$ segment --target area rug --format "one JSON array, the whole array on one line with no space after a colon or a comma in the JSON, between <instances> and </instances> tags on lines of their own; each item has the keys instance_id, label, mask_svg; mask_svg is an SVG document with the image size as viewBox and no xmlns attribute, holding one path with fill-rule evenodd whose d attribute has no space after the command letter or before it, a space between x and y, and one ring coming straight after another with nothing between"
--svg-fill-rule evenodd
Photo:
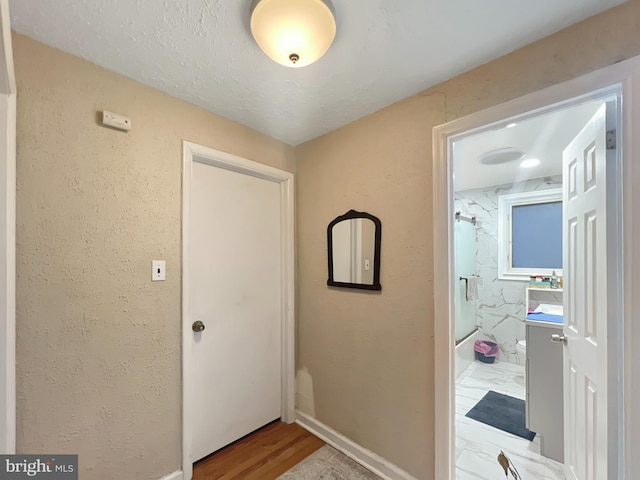
<instances>
[{"instance_id":1,"label":"area rug","mask_svg":"<svg viewBox=\"0 0 640 480\"><path fill-rule=\"evenodd\" d=\"M382 480L378 476L369 471L351 459L328 445L325 445L281 476L276 480Z\"/></svg>"},{"instance_id":2,"label":"area rug","mask_svg":"<svg viewBox=\"0 0 640 480\"><path fill-rule=\"evenodd\" d=\"M528 440L532 441L536 434L528 430L525 426L525 401L520 399L498 393L494 391L489 391L465 416L475 420Z\"/></svg>"}]
</instances>

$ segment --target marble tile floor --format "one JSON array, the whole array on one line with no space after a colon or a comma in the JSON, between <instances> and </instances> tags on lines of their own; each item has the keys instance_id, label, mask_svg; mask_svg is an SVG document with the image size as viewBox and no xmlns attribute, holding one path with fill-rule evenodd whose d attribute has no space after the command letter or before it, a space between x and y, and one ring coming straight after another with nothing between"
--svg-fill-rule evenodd
<instances>
[{"instance_id":1,"label":"marble tile floor","mask_svg":"<svg viewBox=\"0 0 640 480\"><path fill-rule=\"evenodd\" d=\"M540 447L538 436L532 442L466 417L465 414L490 390L522 399L525 399L524 366L499 361L493 364L486 364L476 361L460 375L456 382L456 480L495 480L504 478L504 472L496 460L501 450L509 457L524 480L565 480L562 464L539 455Z\"/></svg>"}]
</instances>

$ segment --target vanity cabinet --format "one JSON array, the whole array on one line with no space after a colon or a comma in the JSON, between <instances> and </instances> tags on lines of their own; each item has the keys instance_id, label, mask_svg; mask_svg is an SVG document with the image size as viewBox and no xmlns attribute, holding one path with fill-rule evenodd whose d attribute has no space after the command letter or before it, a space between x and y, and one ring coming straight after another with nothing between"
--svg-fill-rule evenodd
<instances>
[{"instance_id":1,"label":"vanity cabinet","mask_svg":"<svg viewBox=\"0 0 640 480\"><path fill-rule=\"evenodd\" d=\"M542 455L562 463L564 462L563 378L563 344L551 342L551 335L556 334L562 335L562 323L526 319L526 425L528 429L535 432L539 435ZM528 289L527 294L527 306L533 308L542 303L553 304L557 302L562 302L562 292L558 290L547 291Z\"/></svg>"}]
</instances>

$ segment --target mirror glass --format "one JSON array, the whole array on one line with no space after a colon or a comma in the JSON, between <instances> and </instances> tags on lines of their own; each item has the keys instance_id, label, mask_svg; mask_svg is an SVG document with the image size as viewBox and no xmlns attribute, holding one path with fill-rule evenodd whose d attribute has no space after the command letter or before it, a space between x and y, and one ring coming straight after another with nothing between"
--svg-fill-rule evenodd
<instances>
[{"instance_id":1,"label":"mirror glass","mask_svg":"<svg viewBox=\"0 0 640 480\"><path fill-rule=\"evenodd\" d=\"M328 231L329 257L329 276L328 285L335 286L376 290L382 289L379 282L380 222L376 217L363 212L356 212L352 210L346 214L335 219L329 226Z\"/></svg>"}]
</instances>

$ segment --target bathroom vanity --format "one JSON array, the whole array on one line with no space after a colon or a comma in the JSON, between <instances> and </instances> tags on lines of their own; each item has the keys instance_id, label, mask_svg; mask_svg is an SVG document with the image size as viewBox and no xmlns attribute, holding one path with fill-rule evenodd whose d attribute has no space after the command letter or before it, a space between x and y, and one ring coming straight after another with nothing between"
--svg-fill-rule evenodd
<instances>
[{"instance_id":1,"label":"bathroom vanity","mask_svg":"<svg viewBox=\"0 0 640 480\"><path fill-rule=\"evenodd\" d=\"M536 432L540 439L542 456L564 463L563 379L563 343L552 342L550 337L554 334L562 335L562 316L542 314L527 314L526 329L526 425L529 430ZM562 289L539 289L527 288L527 312L542 305L562 305Z\"/></svg>"}]
</instances>

